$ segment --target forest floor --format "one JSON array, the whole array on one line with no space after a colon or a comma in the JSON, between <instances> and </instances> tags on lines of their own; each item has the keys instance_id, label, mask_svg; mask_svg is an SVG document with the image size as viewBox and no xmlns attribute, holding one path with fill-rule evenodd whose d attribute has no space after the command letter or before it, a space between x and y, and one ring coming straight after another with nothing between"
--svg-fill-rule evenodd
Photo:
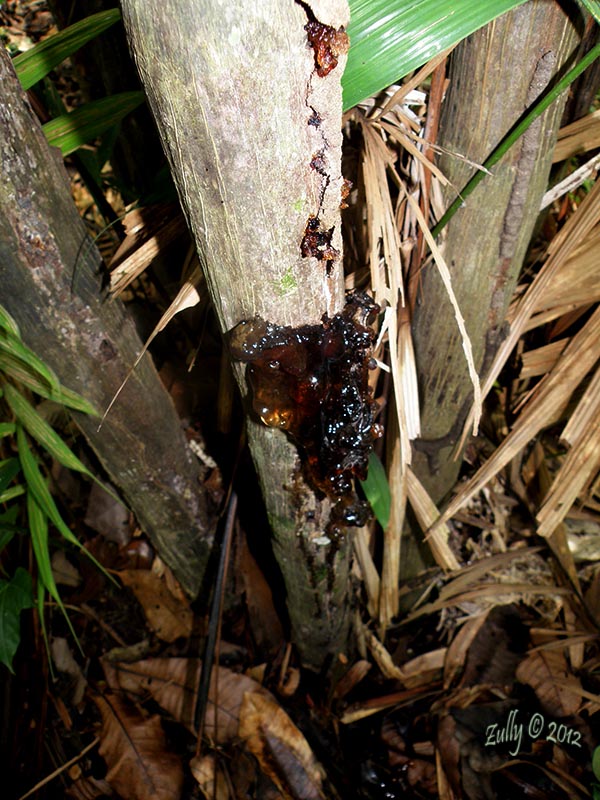
<instances>
[{"instance_id":1,"label":"forest floor","mask_svg":"<svg viewBox=\"0 0 600 800\"><path fill-rule=\"evenodd\" d=\"M268 547L269 534L249 456L243 455L236 472L240 511L230 525L233 538L224 603L216 632L208 596L191 603L123 504L84 477L48 462L53 493L69 526L107 572L102 574L84 555L53 540L52 571L71 624L55 601L45 604L45 630L37 610L22 615L22 639L11 673L2 665L1 766L9 798L143 799L216 798L383 800L428 798L581 800L600 797L600 523L596 484L587 487L587 497L545 538L539 535L531 502L544 493L563 461L559 422L539 434L449 520L450 545L462 567L449 573L436 564L401 587L398 613L389 625L382 623L358 565L353 576L354 646L317 674L302 669L288 635L284 596ZM231 470L242 437L237 411L229 411L228 423L219 412L218 381L204 378L219 372L218 331L207 306L191 311L152 353L207 473L202 490L211 494L223 530ZM486 411L480 438L467 449L460 485L470 478L503 441L515 418L515 386L526 404L530 387L506 369ZM172 294L158 267L127 290L125 297L146 335L159 320ZM44 2L7 3L0 20L9 44L47 34L54 22ZM218 633L215 663L202 696L202 666L209 634ZM82 183L71 168L75 198L90 225L95 216ZM82 460L94 461L68 421L61 428ZM557 231L579 201L570 197L553 216L550 227ZM374 565L382 558L375 521L368 532ZM212 345L197 350L192 371L188 370L190 343L201 336Z\"/></svg>"}]
</instances>

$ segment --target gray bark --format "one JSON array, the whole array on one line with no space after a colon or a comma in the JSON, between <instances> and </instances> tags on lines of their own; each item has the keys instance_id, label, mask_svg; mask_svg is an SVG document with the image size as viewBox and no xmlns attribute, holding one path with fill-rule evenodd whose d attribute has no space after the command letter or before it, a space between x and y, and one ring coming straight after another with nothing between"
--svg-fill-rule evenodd
<instances>
[{"instance_id":1,"label":"gray bark","mask_svg":"<svg viewBox=\"0 0 600 800\"><path fill-rule=\"evenodd\" d=\"M550 169L552 153L566 94L534 124L466 201L448 226L444 254L452 275L453 284L471 339L476 366L483 375L503 337L505 314L532 234ZM459 45L451 57L447 95L443 103L438 144L481 164L525 110L529 108L574 54L579 39L573 21L554 0L532 0L480 30ZM433 266L424 272L420 294L423 302L414 311L413 328L422 402L422 439L416 442L415 470L434 499L439 500L454 486L461 460L451 458L473 395L460 340L448 299ZM450 201L474 172L466 162L446 155L439 164L453 185L447 194Z\"/></svg>"},{"instance_id":2,"label":"gray bark","mask_svg":"<svg viewBox=\"0 0 600 800\"><path fill-rule=\"evenodd\" d=\"M73 202L61 156L51 150L19 84L7 54L0 52L0 152L2 160L2 181L0 185L0 302L18 322L25 342L54 369L61 381L87 398L100 412L105 410L141 350L141 341L121 301L107 301L101 290L101 257L87 234ZM186 590L193 596L200 588L212 539L204 494L199 483L199 467L189 449L173 404L147 355L127 384L100 431L97 419L76 413L76 420L113 482L121 490L139 522ZM74 291L71 282L78 271Z\"/></svg>"},{"instance_id":3,"label":"gray bark","mask_svg":"<svg viewBox=\"0 0 600 800\"><path fill-rule=\"evenodd\" d=\"M130 43L197 246L209 288L223 332L257 314L275 323L293 325L319 322L323 314L338 312L344 303L339 210L341 185L341 73L344 61L326 78L317 77L305 30L306 10L292 0L255 0L242 4L180 0L123 0L123 14ZM248 436L273 532L275 553L285 581L293 638L306 665L319 668L327 656L345 647L349 624L347 596L350 544L344 540L336 554L314 542L321 537L328 515L328 504L318 500L299 472L297 452L283 434L248 419ZM317 259L301 257L300 246L309 216L318 214L325 229L335 227L332 244L341 254L330 275ZM348 22L346 0L310 4L318 20L338 28ZM311 159L320 152L324 165L320 171L310 167ZM241 369L236 372L243 394L247 390ZM316 111L321 121L319 125L308 124Z\"/></svg>"}]
</instances>

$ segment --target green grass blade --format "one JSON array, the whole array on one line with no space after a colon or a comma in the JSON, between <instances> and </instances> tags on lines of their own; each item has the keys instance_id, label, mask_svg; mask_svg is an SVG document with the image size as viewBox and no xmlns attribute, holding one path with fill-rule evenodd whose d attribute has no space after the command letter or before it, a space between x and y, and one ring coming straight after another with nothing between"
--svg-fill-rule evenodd
<instances>
[{"instance_id":1,"label":"green grass blade","mask_svg":"<svg viewBox=\"0 0 600 800\"><path fill-rule=\"evenodd\" d=\"M12 662L20 641L20 611L33 607L33 594L31 576L24 568L18 567L10 581L0 580L0 661L13 673Z\"/></svg>"},{"instance_id":2,"label":"green grass blade","mask_svg":"<svg viewBox=\"0 0 600 800\"><path fill-rule=\"evenodd\" d=\"M83 145L95 139L144 102L145 98L144 93L140 91L131 91L117 94L88 103L68 114L63 115L46 123L42 126L49 144L60 149L63 157L73 152Z\"/></svg>"},{"instance_id":3,"label":"green grass blade","mask_svg":"<svg viewBox=\"0 0 600 800\"><path fill-rule=\"evenodd\" d=\"M586 8L596 21L596 22L600 24L600 4L599 0L577 0L581 5Z\"/></svg>"},{"instance_id":4,"label":"green grass blade","mask_svg":"<svg viewBox=\"0 0 600 800\"><path fill-rule=\"evenodd\" d=\"M32 494L40 508L65 539L83 552L101 572L116 584L115 580L95 558L79 541L62 518L37 464L36 459L31 450L23 427L19 424L17 428L17 445L19 458L28 489L28 494Z\"/></svg>"},{"instance_id":5,"label":"green grass blade","mask_svg":"<svg viewBox=\"0 0 600 800\"><path fill-rule=\"evenodd\" d=\"M12 334L4 332L0 332L0 356L6 356L24 363L47 384L50 389L60 392L60 384L57 377L53 371L38 357L18 338Z\"/></svg>"},{"instance_id":6,"label":"green grass blade","mask_svg":"<svg viewBox=\"0 0 600 800\"><path fill-rule=\"evenodd\" d=\"M27 507L28 523L39 576L49 594L60 606L62 602L52 572L48 541L48 518L37 502L33 493L28 490L27 495Z\"/></svg>"},{"instance_id":7,"label":"green grass blade","mask_svg":"<svg viewBox=\"0 0 600 800\"><path fill-rule=\"evenodd\" d=\"M0 514L0 552L4 549L16 534L21 534L26 533L26 529L22 526L17 524L17 520L20 510L18 505L14 504L3 513Z\"/></svg>"},{"instance_id":8,"label":"green grass blade","mask_svg":"<svg viewBox=\"0 0 600 800\"><path fill-rule=\"evenodd\" d=\"M77 393L62 386L57 390L53 389L35 372L26 364L18 359L0 350L0 370L42 397L62 405L70 409L82 412L90 415L100 417L99 412L84 398Z\"/></svg>"},{"instance_id":9,"label":"green grass blade","mask_svg":"<svg viewBox=\"0 0 600 800\"><path fill-rule=\"evenodd\" d=\"M65 467L85 474L93 478L92 474L52 428L40 415L32 405L25 399L21 393L10 384L6 384L4 388L6 400L17 419L34 439L54 458Z\"/></svg>"},{"instance_id":10,"label":"green grass blade","mask_svg":"<svg viewBox=\"0 0 600 800\"><path fill-rule=\"evenodd\" d=\"M85 44L118 21L121 17L120 9L110 9L90 16L77 22L60 32L44 40L26 52L20 54L12 60L23 89L28 89L48 74L55 66L78 50Z\"/></svg>"},{"instance_id":11,"label":"green grass blade","mask_svg":"<svg viewBox=\"0 0 600 800\"><path fill-rule=\"evenodd\" d=\"M479 170L469 181L446 211L442 217L432 230L432 234L435 238L447 224L469 196L489 172L500 160L529 127L568 87L582 72L600 56L600 43L597 43L554 87L545 94L541 98L513 127L492 152L483 165L485 171Z\"/></svg>"},{"instance_id":12,"label":"green grass blade","mask_svg":"<svg viewBox=\"0 0 600 800\"><path fill-rule=\"evenodd\" d=\"M14 434L16 430L14 423L0 423L0 438L7 436L15 435Z\"/></svg>"},{"instance_id":13,"label":"green grass blade","mask_svg":"<svg viewBox=\"0 0 600 800\"><path fill-rule=\"evenodd\" d=\"M0 503L6 503L12 500L25 494L25 487L19 483L17 486L11 487L0 493Z\"/></svg>"},{"instance_id":14,"label":"green grass blade","mask_svg":"<svg viewBox=\"0 0 600 800\"><path fill-rule=\"evenodd\" d=\"M7 311L0 305L0 329L10 334L20 340L20 332L17 323Z\"/></svg>"},{"instance_id":15,"label":"green grass blade","mask_svg":"<svg viewBox=\"0 0 600 800\"><path fill-rule=\"evenodd\" d=\"M48 518L37 502L32 492L27 492L27 509L29 529L32 540L32 545L38 570L40 581L61 610L64 616L72 635L81 651L83 652L77 636L65 608L57 588L52 570L51 562L48 544Z\"/></svg>"},{"instance_id":16,"label":"green grass blade","mask_svg":"<svg viewBox=\"0 0 600 800\"><path fill-rule=\"evenodd\" d=\"M67 541L79 548L83 547L61 517L44 479L40 471L22 426L17 425L17 443L19 458L28 489L28 494L32 494L40 508Z\"/></svg>"},{"instance_id":17,"label":"green grass blade","mask_svg":"<svg viewBox=\"0 0 600 800\"><path fill-rule=\"evenodd\" d=\"M370 505L377 520L385 531L389 523L391 504L391 496L389 486L384 468L379 458L375 453L371 453L369 460L367 479L361 482L364 493Z\"/></svg>"},{"instance_id":18,"label":"green grass blade","mask_svg":"<svg viewBox=\"0 0 600 800\"><path fill-rule=\"evenodd\" d=\"M5 490L20 471L20 465L18 459L13 457L5 460L0 463L0 493Z\"/></svg>"},{"instance_id":19,"label":"green grass blade","mask_svg":"<svg viewBox=\"0 0 600 800\"><path fill-rule=\"evenodd\" d=\"M342 78L344 111L394 83L444 50L452 46L498 16L522 4L526 0L350 0L351 19L348 29L350 44L347 64Z\"/></svg>"}]
</instances>

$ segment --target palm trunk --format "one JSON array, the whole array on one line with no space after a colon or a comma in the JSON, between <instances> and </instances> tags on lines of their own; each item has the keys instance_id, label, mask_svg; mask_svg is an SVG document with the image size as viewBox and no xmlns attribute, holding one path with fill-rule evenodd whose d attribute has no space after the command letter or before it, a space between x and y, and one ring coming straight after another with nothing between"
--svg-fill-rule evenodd
<instances>
[{"instance_id":1,"label":"palm trunk","mask_svg":"<svg viewBox=\"0 0 600 800\"><path fill-rule=\"evenodd\" d=\"M472 344L476 365L482 377L503 338L505 316L535 224L546 185L566 94L536 121L459 210L448 227L444 253ZM463 41L450 56L449 87L443 104L438 145L481 164L517 120L573 58L579 40L574 23L558 2L531 0ZM419 293L424 301L415 308L413 330L422 399L422 439L416 442L415 470L433 498L440 501L455 484L461 461L452 456L473 397L461 343L447 297L434 267L424 273ZM444 157L440 166L451 182L450 195L465 184L474 171L470 165L450 155Z\"/></svg>"},{"instance_id":2,"label":"palm trunk","mask_svg":"<svg viewBox=\"0 0 600 800\"><path fill-rule=\"evenodd\" d=\"M324 313L335 314L344 305L339 210L341 187L341 63L326 77L316 76L314 53L308 45L306 30L308 5L286 0L255 0L242 5L176 0L123 0L123 13L130 44L165 148L223 332L256 315L275 323L289 325L318 323ZM316 497L299 472L297 451L280 431L266 428L249 417L248 436L272 528L275 554L285 581L292 636L305 665L320 668L327 656L345 648L349 629L347 594L350 544L344 540L337 551L318 545L328 517L328 504ZM303 258L300 245L310 216L318 216L324 230L334 229L331 245L341 254L328 269L314 257ZM347 5L341 0L314 4L315 18L337 29L347 23ZM243 395L247 387L240 367L236 373Z\"/></svg>"},{"instance_id":3,"label":"palm trunk","mask_svg":"<svg viewBox=\"0 0 600 800\"><path fill-rule=\"evenodd\" d=\"M24 341L48 363L67 387L77 390L101 412L106 409L143 346L121 301L107 301L102 292L102 259L85 230L71 196L61 157L50 149L39 124L25 98L7 54L0 51L0 83L3 89L0 110L0 152L4 169L0 197L0 302L19 323ZM115 485L119 487L141 525L190 595L198 593L213 540L198 463L189 449L175 409L148 355L133 374L100 431L97 419L80 414L73 415Z\"/></svg>"}]
</instances>

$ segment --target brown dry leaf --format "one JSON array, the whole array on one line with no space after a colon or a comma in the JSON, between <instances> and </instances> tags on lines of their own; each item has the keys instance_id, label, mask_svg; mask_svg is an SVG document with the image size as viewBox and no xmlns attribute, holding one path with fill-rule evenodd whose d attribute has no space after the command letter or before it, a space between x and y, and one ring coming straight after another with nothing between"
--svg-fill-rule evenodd
<instances>
[{"instance_id":1,"label":"brown dry leaf","mask_svg":"<svg viewBox=\"0 0 600 800\"><path fill-rule=\"evenodd\" d=\"M346 697L365 677L372 667L371 663L363 658L352 665L342 677L335 687L333 694L334 700L340 700Z\"/></svg>"},{"instance_id":2,"label":"brown dry leaf","mask_svg":"<svg viewBox=\"0 0 600 800\"><path fill-rule=\"evenodd\" d=\"M239 735L245 742L247 747L257 759L263 772L273 781L285 798L308 800L321 800L324 771L317 761L304 736L274 699L255 693L246 693L244 697L240 713Z\"/></svg>"},{"instance_id":3,"label":"brown dry leaf","mask_svg":"<svg viewBox=\"0 0 600 800\"><path fill-rule=\"evenodd\" d=\"M125 585L129 587L134 593L143 610L149 625L160 639L167 642L172 642L181 637L187 638L191 635L193 623L193 614L186 603L172 594L168 589L165 583L159 576L148 570L123 570L117 573Z\"/></svg>"},{"instance_id":4,"label":"brown dry leaf","mask_svg":"<svg viewBox=\"0 0 600 800\"><path fill-rule=\"evenodd\" d=\"M74 781L70 786L65 789L65 796L77 800L95 800L109 796L112 790L106 780L102 779L99 780L92 777L82 776Z\"/></svg>"},{"instance_id":5,"label":"brown dry leaf","mask_svg":"<svg viewBox=\"0 0 600 800\"><path fill-rule=\"evenodd\" d=\"M129 211L124 220L126 236L113 257L109 266L111 270L111 294L118 294L146 269L151 262L173 242L181 238L186 233L186 225L182 214L177 212L176 207L163 205Z\"/></svg>"},{"instance_id":6,"label":"brown dry leaf","mask_svg":"<svg viewBox=\"0 0 600 800\"><path fill-rule=\"evenodd\" d=\"M453 684L458 673L464 669L468 652L471 645L487 618L489 609L483 613L467 620L453 639L447 650L444 665L444 688L447 689Z\"/></svg>"},{"instance_id":7,"label":"brown dry leaf","mask_svg":"<svg viewBox=\"0 0 600 800\"><path fill-rule=\"evenodd\" d=\"M145 717L136 709L130 707L116 695L106 696L97 695L93 698L102 716L99 752L106 761L108 768L106 779L113 789L128 800L179 800L183 782L183 768L179 757L167 751L166 739L158 715Z\"/></svg>"},{"instance_id":8,"label":"brown dry leaf","mask_svg":"<svg viewBox=\"0 0 600 800\"><path fill-rule=\"evenodd\" d=\"M192 720L201 664L199 659L171 658L152 658L128 664L123 663L114 665L103 664L107 679L112 688L124 690L137 695L149 693L156 702L176 720L182 723L195 734ZM240 710L245 693L257 693L272 699L271 694L258 683L245 675L235 673L224 667L213 668L204 729L206 736L223 745L237 736ZM216 707L216 730L215 725L215 700L218 691L218 701Z\"/></svg>"},{"instance_id":9,"label":"brown dry leaf","mask_svg":"<svg viewBox=\"0 0 600 800\"><path fill-rule=\"evenodd\" d=\"M190 767L192 774L198 785L203 795L210 800L228 800L230 797L225 777L218 766L214 753L210 753L199 758L193 758L190 762Z\"/></svg>"},{"instance_id":10,"label":"brown dry leaf","mask_svg":"<svg viewBox=\"0 0 600 800\"><path fill-rule=\"evenodd\" d=\"M439 796L441 800L455 800L453 789L459 789L461 784L459 764L460 760L460 749L456 734L456 722L450 714L444 714L438 724L436 750L436 767Z\"/></svg>"},{"instance_id":11,"label":"brown dry leaf","mask_svg":"<svg viewBox=\"0 0 600 800\"><path fill-rule=\"evenodd\" d=\"M519 665L516 671L516 678L519 682L530 685L534 690L545 712L558 718L576 714L580 704L580 696L576 690L581 688L580 683L574 676L570 675L566 659L563 652L558 650L538 650L530 653ZM571 684L573 688L568 688L566 683Z\"/></svg>"},{"instance_id":12,"label":"brown dry leaf","mask_svg":"<svg viewBox=\"0 0 600 800\"><path fill-rule=\"evenodd\" d=\"M467 482L454 497L431 530L436 531L439 525L446 522L455 514L514 458L542 429L558 419L566 407L574 390L594 365L597 359L597 344L600 333L600 308L595 310L582 329L573 337L553 370L540 381L535 393L521 412L509 434L491 456Z\"/></svg>"},{"instance_id":13,"label":"brown dry leaf","mask_svg":"<svg viewBox=\"0 0 600 800\"><path fill-rule=\"evenodd\" d=\"M553 164L562 161L574 155L583 153L596 148L600 146L600 111L595 111L560 129L558 133L557 140L553 156Z\"/></svg>"}]
</instances>

